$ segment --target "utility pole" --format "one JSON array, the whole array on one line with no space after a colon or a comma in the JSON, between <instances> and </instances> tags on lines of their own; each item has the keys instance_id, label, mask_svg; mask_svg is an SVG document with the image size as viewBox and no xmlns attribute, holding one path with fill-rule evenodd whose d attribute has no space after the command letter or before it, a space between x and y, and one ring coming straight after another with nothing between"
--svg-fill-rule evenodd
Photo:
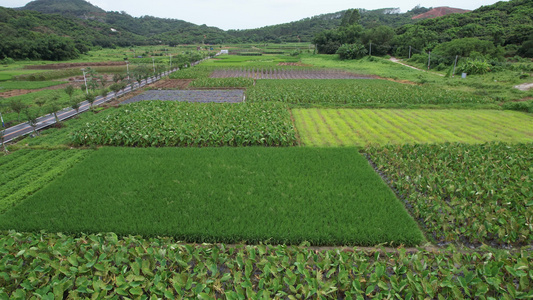
<instances>
[{"instance_id":1,"label":"utility pole","mask_svg":"<svg viewBox=\"0 0 533 300\"><path fill-rule=\"evenodd\" d=\"M152 57L153 63L153 71L155 75L155 58Z\"/></svg>"},{"instance_id":2,"label":"utility pole","mask_svg":"<svg viewBox=\"0 0 533 300\"><path fill-rule=\"evenodd\" d=\"M458 56L457 54L456 56L453 69L452 76L453 78L455 74L455 69L457 64Z\"/></svg>"},{"instance_id":3,"label":"utility pole","mask_svg":"<svg viewBox=\"0 0 533 300\"><path fill-rule=\"evenodd\" d=\"M409 60L411 57L411 46L409 46Z\"/></svg>"},{"instance_id":4,"label":"utility pole","mask_svg":"<svg viewBox=\"0 0 533 300\"><path fill-rule=\"evenodd\" d=\"M372 54L372 44L370 41L370 48L369 46L370 51L369 52L369 56L373 55Z\"/></svg>"},{"instance_id":5,"label":"utility pole","mask_svg":"<svg viewBox=\"0 0 533 300\"><path fill-rule=\"evenodd\" d=\"M85 68L83 68L81 69L83 73L85 86L86 90L86 94L88 94L88 89L85 72Z\"/></svg>"},{"instance_id":6,"label":"utility pole","mask_svg":"<svg viewBox=\"0 0 533 300\"><path fill-rule=\"evenodd\" d=\"M171 70L172 62L172 56L173 55L169 54L169 72Z\"/></svg>"},{"instance_id":7,"label":"utility pole","mask_svg":"<svg viewBox=\"0 0 533 300\"><path fill-rule=\"evenodd\" d=\"M129 61L126 61L127 69L127 74L128 82L130 80L129 69Z\"/></svg>"},{"instance_id":8,"label":"utility pole","mask_svg":"<svg viewBox=\"0 0 533 300\"><path fill-rule=\"evenodd\" d=\"M429 50L428 55L428 66L427 67L429 71L430 68L430 56L431 52Z\"/></svg>"}]
</instances>

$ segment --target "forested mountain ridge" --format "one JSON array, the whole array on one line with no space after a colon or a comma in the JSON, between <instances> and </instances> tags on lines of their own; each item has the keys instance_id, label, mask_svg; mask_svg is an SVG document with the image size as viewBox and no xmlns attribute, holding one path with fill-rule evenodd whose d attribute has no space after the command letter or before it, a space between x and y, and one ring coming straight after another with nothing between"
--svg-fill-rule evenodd
<instances>
[{"instance_id":1,"label":"forested mountain ridge","mask_svg":"<svg viewBox=\"0 0 533 300\"><path fill-rule=\"evenodd\" d=\"M160 18L151 16L133 17L123 11L119 12L107 12L83 0L36 0L19 9L38 11L44 13L58 13L64 16L75 17L88 20L97 20L113 26L117 30L127 31L169 44L178 43L199 43L203 42L212 44L246 42L311 42L314 36L325 29L332 29L339 26L345 11L323 14L291 22L254 29L225 31L221 29L204 25L198 25L181 20ZM386 8L374 10L368 10L360 9L362 25L371 27L381 25L396 27L406 24L415 23L410 18L416 14L422 13L430 9L417 7L406 13L400 13L397 8Z\"/></svg>"},{"instance_id":2,"label":"forested mountain ridge","mask_svg":"<svg viewBox=\"0 0 533 300\"><path fill-rule=\"evenodd\" d=\"M120 46L128 46L132 44L148 44L148 40L144 37L127 31L113 31L111 26L94 20L86 20L54 14L45 14L33 11L21 11L0 7L0 58L28 59L61 60L75 58L81 53L87 52L91 46L111 47L115 45Z\"/></svg>"},{"instance_id":3,"label":"forested mountain ridge","mask_svg":"<svg viewBox=\"0 0 533 300\"><path fill-rule=\"evenodd\" d=\"M30 10L37 11L42 13L51 14L57 13L58 14L88 19L93 18L104 15L106 12L102 9L87 2L83 0L46 0L44 1L32 1L28 3L23 7L16 9L19 10Z\"/></svg>"}]
</instances>

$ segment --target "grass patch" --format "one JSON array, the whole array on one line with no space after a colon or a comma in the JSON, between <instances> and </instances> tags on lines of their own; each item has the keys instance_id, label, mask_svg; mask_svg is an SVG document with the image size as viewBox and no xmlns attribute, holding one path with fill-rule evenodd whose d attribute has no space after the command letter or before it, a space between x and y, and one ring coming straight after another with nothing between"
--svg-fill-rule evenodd
<instances>
[{"instance_id":1,"label":"grass patch","mask_svg":"<svg viewBox=\"0 0 533 300\"><path fill-rule=\"evenodd\" d=\"M490 143L481 145L452 144L436 145L413 145L378 147L371 147L366 150L379 169L389 177L393 184L411 205L414 216L427 228L427 232L433 236L437 242L461 242L477 244L508 245L530 245L533 241L533 229L531 223L533 216L533 167L533 144L518 144Z\"/></svg>"},{"instance_id":2,"label":"grass patch","mask_svg":"<svg viewBox=\"0 0 533 300\"><path fill-rule=\"evenodd\" d=\"M154 146L248 146L252 145L275 146L290 146L296 144L296 138L294 129L288 109L285 105L277 103L243 103L239 104L225 103L194 103L167 101L144 101L126 105L94 123L88 123L74 134L73 143L79 145L139 146L143 147Z\"/></svg>"},{"instance_id":3,"label":"grass patch","mask_svg":"<svg viewBox=\"0 0 533 300\"><path fill-rule=\"evenodd\" d=\"M13 81L8 81L4 82L0 82L0 92L7 91L5 90L22 89L39 89L53 86L60 85L65 83L67 82L55 81L41 81L33 82Z\"/></svg>"},{"instance_id":4,"label":"grass patch","mask_svg":"<svg viewBox=\"0 0 533 300\"><path fill-rule=\"evenodd\" d=\"M247 89L247 96L250 102L275 101L308 106L315 104L332 104L340 106L365 107L385 107L402 105L406 107L413 105L464 105L468 106L488 104L493 103L490 99L467 93L445 90L437 87L402 84L385 80L371 79L360 80L346 79L332 79L328 80L314 79L292 79L288 80L257 80L256 85Z\"/></svg>"},{"instance_id":5,"label":"grass patch","mask_svg":"<svg viewBox=\"0 0 533 300\"><path fill-rule=\"evenodd\" d=\"M422 234L395 196L359 153L354 148L267 148L261 147L227 148L136 148L101 148L63 176L0 218L0 228L24 231L40 231L80 233L114 232L121 235L138 234L149 236L165 235L192 242L265 242L298 244L306 240L315 245L374 245L382 243L417 245L424 241Z\"/></svg>"},{"instance_id":6,"label":"grass patch","mask_svg":"<svg viewBox=\"0 0 533 300\"><path fill-rule=\"evenodd\" d=\"M293 109L295 124L303 144L309 146L362 146L372 144L378 145L395 144L437 143L450 142L481 143L496 141L515 143L528 142L533 142L533 117L525 113L509 111L481 110L429 110L407 109L403 110L389 109L380 110L358 109Z\"/></svg>"},{"instance_id":7,"label":"grass patch","mask_svg":"<svg viewBox=\"0 0 533 300\"><path fill-rule=\"evenodd\" d=\"M41 150L19 150L7 156L0 156L0 214L15 206L28 196L34 193L81 160L87 155L89 151L73 150L55 150L51 151Z\"/></svg>"}]
</instances>

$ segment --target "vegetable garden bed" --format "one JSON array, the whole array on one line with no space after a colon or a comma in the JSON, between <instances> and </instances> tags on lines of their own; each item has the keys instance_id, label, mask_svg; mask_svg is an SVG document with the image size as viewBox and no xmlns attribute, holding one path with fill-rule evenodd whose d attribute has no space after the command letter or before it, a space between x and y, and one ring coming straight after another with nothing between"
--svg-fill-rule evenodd
<instances>
[{"instance_id":1,"label":"vegetable garden bed","mask_svg":"<svg viewBox=\"0 0 533 300\"><path fill-rule=\"evenodd\" d=\"M425 227L428 234L433 236L437 243L466 243L478 246L482 243L495 246L510 245L533 245L533 144L519 144L489 143L481 145L451 144L431 145L413 145L377 147L370 147L365 150L380 171L384 173L391 181L392 186L404 197L411 209L411 214Z\"/></svg>"},{"instance_id":2,"label":"vegetable garden bed","mask_svg":"<svg viewBox=\"0 0 533 300\"><path fill-rule=\"evenodd\" d=\"M335 250L319 251L302 247L273 246L267 245L230 247L223 245L185 245L169 238L144 239L137 236L119 238L113 234L86 235L75 237L63 234L31 234L11 232L0 233L0 299L11 297L23 299L32 297L49 298L138 298L142 296L171 299L190 298L208 299L303 298L342 299L465 299L527 299L533 296L532 287L533 253L527 251L511 253L503 251L468 252L463 249L450 248L437 252L407 252L403 249L390 253L354 249L353 252Z\"/></svg>"},{"instance_id":3,"label":"vegetable garden bed","mask_svg":"<svg viewBox=\"0 0 533 300\"><path fill-rule=\"evenodd\" d=\"M250 146L254 145L269 146L291 146L296 144L296 135L288 109L285 105L277 103L244 103L240 104L222 103L196 103L165 101L144 101L125 105L107 114L99 120L87 124L73 134L73 143L77 145L90 145L137 146L145 147L154 146Z\"/></svg>"},{"instance_id":4,"label":"vegetable garden bed","mask_svg":"<svg viewBox=\"0 0 533 300\"><path fill-rule=\"evenodd\" d=\"M328 69L299 68L295 69L281 68L261 68L232 69L217 69L212 72L210 76L212 78L239 78L237 77L260 79L369 79L376 78L376 76L366 75L361 75L343 71Z\"/></svg>"},{"instance_id":5,"label":"vegetable garden bed","mask_svg":"<svg viewBox=\"0 0 533 300\"><path fill-rule=\"evenodd\" d=\"M390 81L373 79L363 80L350 80L342 79L334 80L295 79L291 80L257 80L256 85L247 89L247 101L257 102L272 101L304 105L323 104L344 105L358 107L378 107L424 105L477 105L494 103L489 98L458 91L444 90L438 87L408 85Z\"/></svg>"}]
</instances>

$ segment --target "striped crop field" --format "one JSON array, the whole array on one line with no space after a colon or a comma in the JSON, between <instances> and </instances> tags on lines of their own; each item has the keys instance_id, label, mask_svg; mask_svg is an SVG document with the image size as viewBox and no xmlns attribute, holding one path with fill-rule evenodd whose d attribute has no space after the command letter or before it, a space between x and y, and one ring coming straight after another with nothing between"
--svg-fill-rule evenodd
<instances>
[{"instance_id":1,"label":"striped crop field","mask_svg":"<svg viewBox=\"0 0 533 300\"><path fill-rule=\"evenodd\" d=\"M481 143L496 141L514 143L533 142L533 115L512 111L478 110L403 110L399 109L381 110L357 109L293 109L295 122L302 144L308 146L362 146L372 144L378 145L452 142Z\"/></svg>"},{"instance_id":2,"label":"striped crop field","mask_svg":"<svg viewBox=\"0 0 533 300\"><path fill-rule=\"evenodd\" d=\"M37 191L83 159L92 151L86 150L30 150L24 149L13 153L7 156L0 156L0 215L20 203L26 198Z\"/></svg>"}]
</instances>

